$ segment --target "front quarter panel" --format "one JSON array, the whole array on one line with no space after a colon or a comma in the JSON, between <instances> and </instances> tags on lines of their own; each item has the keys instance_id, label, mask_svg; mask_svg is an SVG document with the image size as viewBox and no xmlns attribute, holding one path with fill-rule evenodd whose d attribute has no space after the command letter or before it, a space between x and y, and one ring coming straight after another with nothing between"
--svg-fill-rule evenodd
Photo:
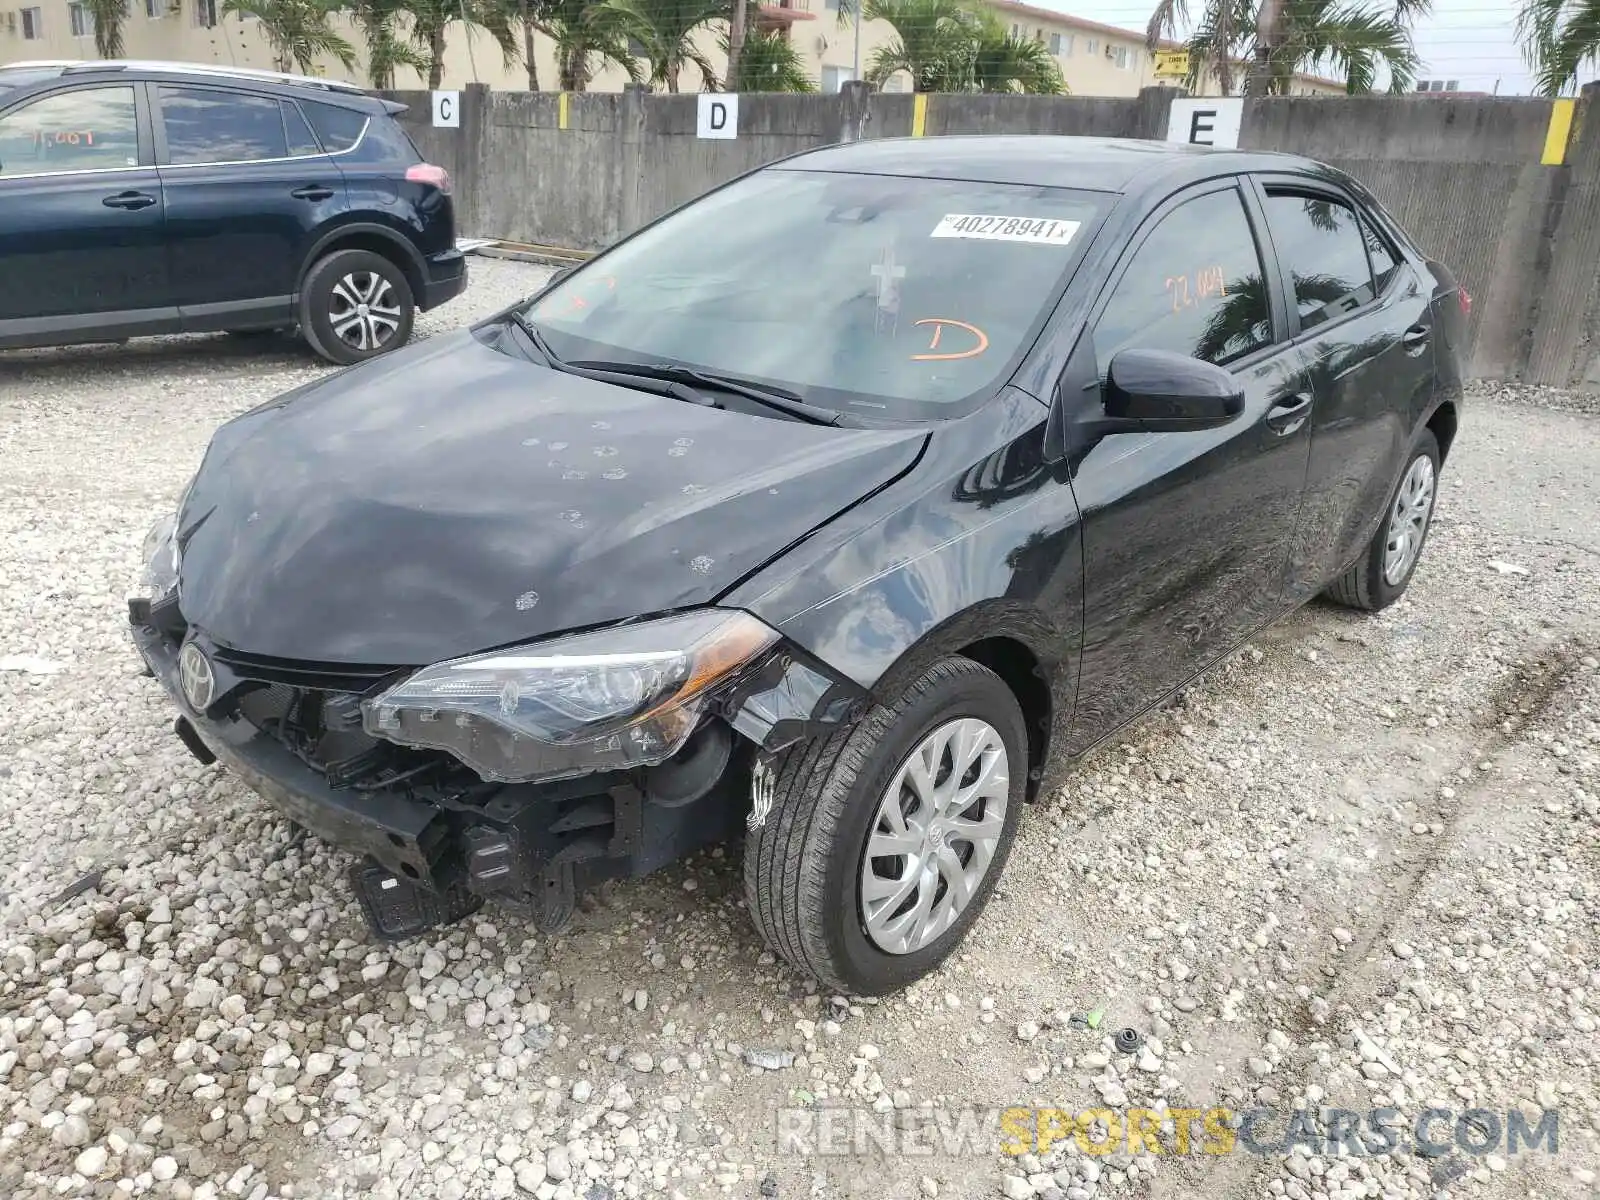
<instances>
[{"instance_id":1,"label":"front quarter panel","mask_svg":"<svg viewBox=\"0 0 1600 1200\"><path fill-rule=\"evenodd\" d=\"M752 611L828 666L881 698L891 696L937 658L1000 636L1028 648L1050 688L1055 720L1071 710L1082 621L1082 555L1077 508L1064 464L1044 460L1046 410L1035 398L1013 388L975 414L936 428L922 460L912 471L720 598L723 604Z\"/></svg>"}]
</instances>

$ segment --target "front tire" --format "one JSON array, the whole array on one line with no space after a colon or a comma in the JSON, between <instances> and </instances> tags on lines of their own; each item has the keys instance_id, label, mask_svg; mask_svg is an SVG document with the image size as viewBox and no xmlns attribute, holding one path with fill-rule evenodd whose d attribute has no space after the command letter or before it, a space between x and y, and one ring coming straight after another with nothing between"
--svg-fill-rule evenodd
<instances>
[{"instance_id":1,"label":"front tire","mask_svg":"<svg viewBox=\"0 0 1600 1200\"><path fill-rule=\"evenodd\" d=\"M402 347L411 336L416 310L413 292L402 270L391 261L369 250L337 250L318 261L308 273L300 291L299 324L312 349L329 362L343 366L360 362Z\"/></svg>"},{"instance_id":2,"label":"front tire","mask_svg":"<svg viewBox=\"0 0 1600 1200\"><path fill-rule=\"evenodd\" d=\"M954 950L983 909L1005 864L1024 802L1029 753L1024 718L1013 693L997 675L971 660L955 657L936 662L892 704L876 706L861 722L757 764L755 788L772 785L770 814L747 838L744 863L747 902L759 931L775 952L825 985L849 994L876 995L898 990L932 971Z\"/></svg>"},{"instance_id":3,"label":"front tire","mask_svg":"<svg viewBox=\"0 0 1600 1200\"><path fill-rule=\"evenodd\" d=\"M1425 428L1414 443L1402 474L1391 495L1384 520L1361 559L1330 587L1326 594L1332 602L1366 611L1381 611L1403 596L1419 562L1436 503L1441 454L1434 434Z\"/></svg>"}]
</instances>

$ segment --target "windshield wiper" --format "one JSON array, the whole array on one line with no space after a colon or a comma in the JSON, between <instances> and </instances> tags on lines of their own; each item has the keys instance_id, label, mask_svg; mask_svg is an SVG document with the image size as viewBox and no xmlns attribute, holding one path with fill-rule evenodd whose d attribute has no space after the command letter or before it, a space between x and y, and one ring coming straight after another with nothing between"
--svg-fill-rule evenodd
<instances>
[{"instance_id":1,"label":"windshield wiper","mask_svg":"<svg viewBox=\"0 0 1600 1200\"><path fill-rule=\"evenodd\" d=\"M842 414L834 410L809 404L787 390L752 383L736 378L673 363L645 364L604 361L580 361L566 365L650 379L697 385L744 397L764 406L783 412L805 422L819 425L836 426L840 424Z\"/></svg>"},{"instance_id":2,"label":"windshield wiper","mask_svg":"<svg viewBox=\"0 0 1600 1200\"><path fill-rule=\"evenodd\" d=\"M610 369L608 365L568 362L554 352L541 330L519 309L514 308L506 314L506 319L527 337L551 369L581 377L611 383L678 399L701 406L723 408L721 404L697 391L681 379L661 379L632 372ZM658 386L645 386L654 382Z\"/></svg>"}]
</instances>

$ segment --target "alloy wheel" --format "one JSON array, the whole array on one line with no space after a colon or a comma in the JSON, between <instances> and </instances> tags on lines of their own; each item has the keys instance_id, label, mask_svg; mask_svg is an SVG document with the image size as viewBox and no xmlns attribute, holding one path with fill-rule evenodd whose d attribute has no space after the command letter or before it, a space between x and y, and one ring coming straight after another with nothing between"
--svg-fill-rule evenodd
<instances>
[{"instance_id":1,"label":"alloy wheel","mask_svg":"<svg viewBox=\"0 0 1600 1200\"><path fill-rule=\"evenodd\" d=\"M944 724L928 734L902 763L882 798L869 830L860 873L859 900L864 929L872 943L889 954L905 955L926 947L950 929L973 900L991 866L1004 827L1010 787L1007 750L998 732L983 720L962 717Z\"/></svg>"},{"instance_id":2,"label":"alloy wheel","mask_svg":"<svg viewBox=\"0 0 1600 1200\"><path fill-rule=\"evenodd\" d=\"M400 325L402 314L389 281L376 271L355 271L342 277L331 289L329 320L332 330L341 341L357 350L366 351L380 348L391 339Z\"/></svg>"},{"instance_id":3,"label":"alloy wheel","mask_svg":"<svg viewBox=\"0 0 1600 1200\"><path fill-rule=\"evenodd\" d=\"M1384 560L1384 579L1392 587L1398 586L1407 576L1417 559L1431 516L1435 495L1435 472L1432 459L1422 454L1412 463L1403 480L1396 496L1387 533Z\"/></svg>"}]
</instances>

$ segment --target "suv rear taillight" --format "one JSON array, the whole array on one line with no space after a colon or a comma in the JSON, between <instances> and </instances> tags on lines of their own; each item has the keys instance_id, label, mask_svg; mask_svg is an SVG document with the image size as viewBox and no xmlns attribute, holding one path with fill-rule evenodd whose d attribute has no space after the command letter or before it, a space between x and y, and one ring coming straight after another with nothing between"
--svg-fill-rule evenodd
<instances>
[{"instance_id":1,"label":"suv rear taillight","mask_svg":"<svg viewBox=\"0 0 1600 1200\"><path fill-rule=\"evenodd\" d=\"M1458 302L1463 316L1470 316L1472 305L1472 298L1466 288L1458 285Z\"/></svg>"},{"instance_id":2,"label":"suv rear taillight","mask_svg":"<svg viewBox=\"0 0 1600 1200\"><path fill-rule=\"evenodd\" d=\"M444 168L424 163L407 168L405 177L407 181L431 185L447 194L451 192L451 183L449 174Z\"/></svg>"}]
</instances>

